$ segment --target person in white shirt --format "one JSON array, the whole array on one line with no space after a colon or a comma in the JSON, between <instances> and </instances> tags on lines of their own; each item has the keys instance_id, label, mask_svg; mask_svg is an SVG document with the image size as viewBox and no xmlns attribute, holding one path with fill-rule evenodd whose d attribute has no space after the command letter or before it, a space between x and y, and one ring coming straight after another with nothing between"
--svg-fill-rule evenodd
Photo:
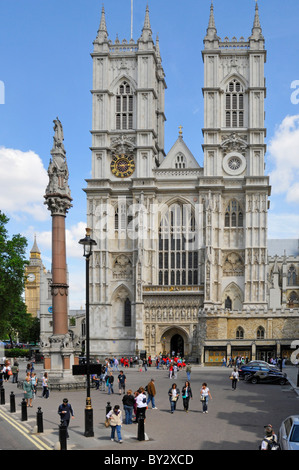
<instances>
[{"instance_id":1,"label":"person in white shirt","mask_svg":"<svg viewBox=\"0 0 299 470\"><path fill-rule=\"evenodd\" d=\"M236 390L237 383L239 379L239 374L236 368L234 368L233 372L232 372L230 377L232 381L232 389L235 390Z\"/></svg>"},{"instance_id":2,"label":"person in white shirt","mask_svg":"<svg viewBox=\"0 0 299 470\"><path fill-rule=\"evenodd\" d=\"M212 397L209 388L208 388L206 383L203 383L201 388L200 393L202 404L203 413L208 413L208 402L209 398L212 399Z\"/></svg>"},{"instance_id":3,"label":"person in white shirt","mask_svg":"<svg viewBox=\"0 0 299 470\"><path fill-rule=\"evenodd\" d=\"M136 403L137 407L136 412L136 422L140 418L145 420L146 415L147 403L147 399L144 388L142 387L141 386L138 390L138 394L136 398Z\"/></svg>"}]
</instances>

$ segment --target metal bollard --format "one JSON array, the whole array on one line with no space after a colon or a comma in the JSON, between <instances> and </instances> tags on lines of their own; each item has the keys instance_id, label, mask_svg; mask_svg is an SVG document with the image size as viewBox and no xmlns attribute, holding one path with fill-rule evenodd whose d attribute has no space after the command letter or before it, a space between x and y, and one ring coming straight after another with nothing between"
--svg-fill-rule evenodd
<instances>
[{"instance_id":1,"label":"metal bollard","mask_svg":"<svg viewBox=\"0 0 299 470\"><path fill-rule=\"evenodd\" d=\"M39 433L43 433L43 412L41 411L41 407L38 407L38 410L36 414L37 422L37 432Z\"/></svg>"},{"instance_id":2,"label":"metal bollard","mask_svg":"<svg viewBox=\"0 0 299 470\"><path fill-rule=\"evenodd\" d=\"M67 428L64 424L60 424L59 429L59 434L60 450L67 450Z\"/></svg>"},{"instance_id":3,"label":"metal bollard","mask_svg":"<svg viewBox=\"0 0 299 470\"><path fill-rule=\"evenodd\" d=\"M144 423L145 417L143 413L142 413L139 415L138 422L137 439L140 441L144 441L145 439L144 427Z\"/></svg>"},{"instance_id":4,"label":"metal bollard","mask_svg":"<svg viewBox=\"0 0 299 470\"><path fill-rule=\"evenodd\" d=\"M111 408L110 402L107 402L106 409L106 414L110 413L108 412L111 411L112 407Z\"/></svg>"},{"instance_id":5,"label":"metal bollard","mask_svg":"<svg viewBox=\"0 0 299 470\"><path fill-rule=\"evenodd\" d=\"M10 397L10 411L11 413L15 413L16 411L15 400L15 396L13 392L11 392Z\"/></svg>"},{"instance_id":6,"label":"metal bollard","mask_svg":"<svg viewBox=\"0 0 299 470\"><path fill-rule=\"evenodd\" d=\"M21 421L27 421L28 417L27 416L27 404L25 400L25 398L22 399L21 408Z\"/></svg>"},{"instance_id":7,"label":"metal bollard","mask_svg":"<svg viewBox=\"0 0 299 470\"><path fill-rule=\"evenodd\" d=\"M5 390L3 386L1 386L0 391L0 404L3 405L5 404Z\"/></svg>"}]
</instances>

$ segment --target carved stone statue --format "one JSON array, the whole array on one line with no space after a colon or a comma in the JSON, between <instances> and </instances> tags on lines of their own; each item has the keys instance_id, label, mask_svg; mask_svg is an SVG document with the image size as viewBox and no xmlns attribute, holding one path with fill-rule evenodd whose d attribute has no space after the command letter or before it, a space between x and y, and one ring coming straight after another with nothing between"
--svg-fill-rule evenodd
<instances>
[{"instance_id":1,"label":"carved stone statue","mask_svg":"<svg viewBox=\"0 0 299 470\"><path fill-rule=\"evenodd\" d=\"M51 157L48 169L49 181L46 191L45 198L49 209L52 213L65 214L71 206L71 195L68 183L69 173L66 158L66 154L63 143L64 137L62 124L58 118L52 122L54 122L54 139L53 147L51 151L52 159Z\"/></svg>"},{"instance_id":2,"label":"carved stone statue","mask_svg":"<svg viewBox=\"0 0 299 470\"><path fill-rule=\"evenodd\" d=\"M62 150L65 154L64 143L63 145L64 138L63 129L62 125L58 117L53 121L54 125L54 133L55 131L54 137L53 150Z\"/></svg>"}]
</instances>

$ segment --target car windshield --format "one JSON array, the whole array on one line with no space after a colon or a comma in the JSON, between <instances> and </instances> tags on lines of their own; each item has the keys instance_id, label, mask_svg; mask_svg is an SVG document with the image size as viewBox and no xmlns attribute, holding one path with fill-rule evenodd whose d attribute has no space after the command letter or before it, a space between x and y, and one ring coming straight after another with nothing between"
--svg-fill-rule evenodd
<instances>
[{"instance_id":1,"label":"car windshield","mask_svg":"<svg viewBox=\"0 0 299 470\"><path fill-rule=\"evenodd\" d=\"M294 425L293 430L292 430L290 438L290 442L299 442L299 425Z\"/></svg>"}]
</instances>

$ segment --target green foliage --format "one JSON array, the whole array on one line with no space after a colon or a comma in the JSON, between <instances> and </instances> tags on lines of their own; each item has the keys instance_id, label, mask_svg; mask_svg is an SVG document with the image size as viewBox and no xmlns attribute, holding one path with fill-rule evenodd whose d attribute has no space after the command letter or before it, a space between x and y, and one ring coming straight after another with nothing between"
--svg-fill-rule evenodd
<instances>
[{"instance_id":1,"label":"green foliage","mask_svg":"<svg viewBox=\"0 0 299 470\"><path fill-rule=\"evenodd\" d=\"M5 357L10 358L15 357L22 358L29 357L30 351L29 353L29 349L13 348L9 349L5 349Z\"/></svg>"},{"instance_id":2,"label":"green foliage","mask_svg":"<svg viewBox=\"0 0 299 470\"><path fill-rule=\"evenodd\" d=\"M9 337L11 340L25 328L26 329L31 316L27 313L26 306L22 297L24 290L24 281L25 267L28 263L25 258L26 254L27 240L19 234L13 235L11 239L8 238L8 233L6 227L9 220L0 210L0 337Z\"/></svg>"}]
</instances>

